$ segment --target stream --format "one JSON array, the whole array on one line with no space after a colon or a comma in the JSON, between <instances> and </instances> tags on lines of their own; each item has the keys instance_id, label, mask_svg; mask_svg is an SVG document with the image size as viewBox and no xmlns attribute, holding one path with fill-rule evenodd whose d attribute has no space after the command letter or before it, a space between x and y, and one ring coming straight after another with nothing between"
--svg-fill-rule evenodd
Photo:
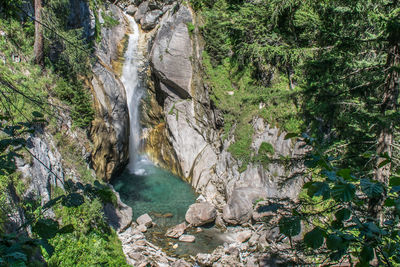
<instances>
[{"instance_id":1,"label":"stream","mask_svg":"<svg viewBox=\"0 0 400 267\"><path fill-rule=\"evenodd\" d=\"M165 237L165 232L169 228L185 221L185 214L189 206L194 203L197 197L190 185L168 171L157 166L144 155L140 155L141 141L140 108L141 99L145 94L146 89L139 74L139 70L144 59L138 48L140 30L137 24L132 17L127 15L131 29L128 46L125 55L125 61L122 72L121 80L125 87L130 121L129 154L129 163L121 176L113 180L112 184L124 203L132 207L134 220L142 214L148 213L151 217L156 226L149 228L145 235L147 239L161 248L171 255L183 257L200 253L209 253L224 242L223 234L211 225L202 227L200 232L195 229L188 230L187 233L195 235L196 239L194 243L186 243L170 238Z\"/></svg>"}]
</instances>

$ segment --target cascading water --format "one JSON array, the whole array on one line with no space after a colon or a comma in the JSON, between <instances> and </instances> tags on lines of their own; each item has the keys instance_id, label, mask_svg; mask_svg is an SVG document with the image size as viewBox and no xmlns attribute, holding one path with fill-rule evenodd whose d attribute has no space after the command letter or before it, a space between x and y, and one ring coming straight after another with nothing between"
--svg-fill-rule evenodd
<instances>
[{"instance_id":1,"label":"cascading water","mask_svg":"<svg viewBox=\"0 0 400 267\"><path fill-rule=\"evenodd\" d=\"M141 131L139 113L140 102L144 92L144 88L142 87L139 75L139 69L142 58L138 49L139 35L139 28L136 22L131 16L127 16L128 20L129 20L132 33L129 34L128 46L125 55L125 60L122 72L121 80L124 85L126 93L130 122L129 154L129 161L128 168L131 173L140 172L140 169L136 169L138 160L140 160L139 156L139 152L141 140L140 139Z\"/></svg>"},{"instance_id":2,"label":"cascading water","mask_svg":"<svg viewBox=\"0 0 400 267\"><path fill-rule=\"evenodd\" d=\"M121 80L124 85L126 92L130 121L129 155L130 159L127 168L120 177L112 181L115 190L119 192L122 201L126 204L132 207L134 219L147 212L158 226L149 229L146 234L148 239L175 255L197 254L199 252L209 252L224 242L215 237L219 235L212 229L206 229L201 233L196 233L196 242L180 246L176 249L172 248L169 244L172 240L164 236L165 232L168 228L184 221L186 212L188 208L196 199L196 195L191 186L169 172L156 166L143 155L139 155L141 143L140 103L145 91L141 78L139 74L139 70L144 59L139 48L139 27L132 17L127 15L131 29L128 46L125 55L125 60L122 72Z\"/></svg>"}]
</instances>

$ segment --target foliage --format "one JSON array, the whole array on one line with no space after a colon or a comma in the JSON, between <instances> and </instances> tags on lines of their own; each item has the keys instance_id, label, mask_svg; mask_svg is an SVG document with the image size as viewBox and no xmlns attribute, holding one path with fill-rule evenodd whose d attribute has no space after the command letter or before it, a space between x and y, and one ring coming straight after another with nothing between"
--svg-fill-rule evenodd
<instances>
[{"instance_id":1,"label":"foliage","mask_svg":"<svg viewBox=\"0 0 400 267\"><path fill-rule=\"evenodd\" d=\"M308 229L302 240L308 249L305 249L306 253L319 257L322 262L327 254L331 262L340 262L344 260L351 262L358 261L357 266L368 266L371 261L375 259L381 264L387 266L392 266L400 263L400 232L399 221L400 211L399 207L400 199L400 174L394 174L390 180L390 184L386 185L372 179L371 175L356 176L351 169L341 168L336 165L338 159L324 155L318 147L315 140L306 136L303 140L314 147L313 153L309 157L307 164L313 179L304 185L304 193L300 202L293 208L291 216L283 217L280 221L280 231L288 237L292 237L300 234L300 220ZM383 222L378 218L371 217L368 208L369 200L388 194L382 216ZM317 209L316 202L321 209Z\"/></svg>"}]
</instances>

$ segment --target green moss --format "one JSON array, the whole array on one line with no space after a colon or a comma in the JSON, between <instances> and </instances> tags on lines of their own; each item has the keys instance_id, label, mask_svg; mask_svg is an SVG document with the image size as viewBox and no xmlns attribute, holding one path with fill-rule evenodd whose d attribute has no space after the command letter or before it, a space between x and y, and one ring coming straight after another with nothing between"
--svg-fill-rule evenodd
<instances>
[{"instance_id":1,"label":"green moss","mask_svg":"<svg viewBox=\"0 0 400 267\"><path fill-rule=\"evenodd\" d=\"M103 25L107 28L111 28L119 25L119 21L104 12L100 13L102 14L102 18L104 19L104 23Z\"/></svg>"}]
</instances>

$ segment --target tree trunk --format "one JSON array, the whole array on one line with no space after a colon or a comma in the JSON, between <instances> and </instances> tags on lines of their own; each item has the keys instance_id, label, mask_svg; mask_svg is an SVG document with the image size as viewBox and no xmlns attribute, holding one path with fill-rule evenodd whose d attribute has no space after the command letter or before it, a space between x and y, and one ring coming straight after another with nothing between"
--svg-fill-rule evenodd
<instances>
[{"instance_id":1,"label":"tree trunk","mask_svg":"<svg viewBox=\"0 0 400 267\"><path fill-rule=\"evenodd\" d=\"M44 48L43 39L43 32L42 25L40 24L42 20L41 21L42 4L42 0L35 0L34 2L35 14L35 38L34 47L35 63L39 65L43 68L44 67L44 63L43 46Z\"/></svg>"},{"instance_id":2,"label":"tree trunk","mask_svg":"<svg viewBox=\"0 0 400 267\"><path fill-rule=\"evenodd\" d=\"M397 68L400 64L400 39L399 33L393 32L389 37L389 46L386 65L387 73L381 107L381 113L384 117L387 112L391 111L395 112L398 108L398 103L400 76ZM384 123L381 129L376 150L378 157L375 169L375 179L383 184L388 185L391 172L391 164L390 162L382 167L378 167L387 158L381 157L382 153L392 158L393 134L393 130L394 122L389 118ZM370 199L369 204L369 209L370 215L376 218L378 217L383 205L385 198L384 194L380 199Z\"/></svg>"}]
</instances>

